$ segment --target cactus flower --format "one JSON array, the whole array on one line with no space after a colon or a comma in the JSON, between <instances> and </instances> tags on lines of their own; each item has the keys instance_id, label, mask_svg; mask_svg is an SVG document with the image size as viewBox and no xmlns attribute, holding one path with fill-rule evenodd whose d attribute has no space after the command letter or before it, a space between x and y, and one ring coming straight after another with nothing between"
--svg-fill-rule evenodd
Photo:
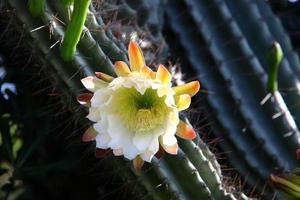
<instances>
[{"instance_id":1,"label":"cactus flower","mask_svg":"<svg viewBox=\"0 0 300 200\"><path fill-rule=\"evenodd\" d=\"M86 118L95 123L83 135L83 141L87 141L96 140L97 155L105 155L106 150L111 150L115 156L123 156L128 159L133 161L134 167L138 169L142 167L144 161L151 162L152 158L161 149L171 154L177 154L178 148L176 136L186 139L192 139L196 137L195 131L188 125L179 119L179 112L188 108L191 102L191 96L195 95L199 90L200 86L198 81L194 81L183 85L172 87L171 78L171 74L163 65L159 65L158 70L155 72L146 66L143 54L140 48L136 42L130 42L128 49L129 54L130 68L124 61L116 61L115 68L116 78L100 72L96 72L96 75L87 77L81 80L86 89L93 93L80 94L76 99L82 104L89 107L89 113Z\"/></svg>"}]
</instances>

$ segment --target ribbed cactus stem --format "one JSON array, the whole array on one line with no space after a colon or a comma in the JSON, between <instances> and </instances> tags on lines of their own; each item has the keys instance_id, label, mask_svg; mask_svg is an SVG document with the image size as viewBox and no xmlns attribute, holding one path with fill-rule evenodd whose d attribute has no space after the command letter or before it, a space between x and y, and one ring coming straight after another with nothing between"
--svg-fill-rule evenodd
<instances>
[{"instance_id":1,"label":"ribbed cactus stem","mask_svg":"<svg viewBox=\"0 0 300 200\"><path fill-rule=\"evenodd\" d=\"M277 91L278 89L278 71L279 65L283 57L283 53L280 45L278 42L274 42L268 54L268 63L269 67L268 78L268 91L271 93L273 93Z\"/></svg>"},{"instance_id":2,"label":"ribbed cactus stem","mask_svg":"<svg viewBox=\"0 0 300 200\"><path fill-rule=\"evenodd\" d=\"M51 74L51 78L55 84L59 83L59 90L63 93L62 97L73 107L72 112L82 116L86 113L79 113L78 110L79 105L75 102L74 96L82 89L79 79L83 76L90 75L96 70L101 70L110 74L113 60L120 60L127 61L124 51L119 43L104 29L105 27L101 21L101 17L97 18L93 12L86 11L87 16L86 20L82 20L80 24L86 23L87 30L81 38L81 31L77 34L79 40L75 58L70 62L63 62L58 47L53 45L63 37L66 37L64 24L54 21L55 25L51 34L50 40L48 30L44 29L37 31L30 31L40 26L33 17L29 15L28 10L24 1L14 0L8 0L9 4L14 9L20 23L15 23L22 30L26 27L30 39L29 43L30 47L36 50L38 57L41 61L41 66L46 72ZM198 137L192 142L179 142L180 147L178 156L165 155L161 160L153 159L153 163L144 166L149 167L138 172L130 170L130 164L116 158L103 161L111 173L111 171L127 183L132 183L138 180L137 187L134 193L148 199L155 199L159 200L168 199L229 199L236 200L234 196L225 192L224 186L220 168L213 154ZM68 25L67 32L73 21L68 23L68 16L61 2L47 1L45 7L46 12L40 18L41 24L48 24L53 21L54 15ZM75 0L72 20L76 19L74 16L77 9L85 9L79 0ZM87 8L90 1L84 1ZM80 119L78 123L84 123ZM93 33L95 27L97 31ZM74 34L73 31L68 34Z\"/></svg>"},{"instance_id":3,"label":"ribbed cactus stem","mask_svg":"<svg viewBox=\"0 0 300 200\"><path fill-rule=\"evenodd\" d=\"M35 17L41 16L44 13L45 9L45 0L29 0L28 3L28 7L31 15Z\"/></svg>"},{"instance_id":4,"label":"ribbed cactus stem","mask_svg":"<svg viewBox=\"0 0 300 200\"><path fill-rule=\"evenodd\" d=\"M83 29L87 14L90 3L90 0L75 0L74 3L74 8L71 19L70 24L69 24L65 33L63 43L61 49L61 54L62 58L66 61L70 61L74 58L76 50L76 47L80 39Z\"/></svg>"}]
</instances>

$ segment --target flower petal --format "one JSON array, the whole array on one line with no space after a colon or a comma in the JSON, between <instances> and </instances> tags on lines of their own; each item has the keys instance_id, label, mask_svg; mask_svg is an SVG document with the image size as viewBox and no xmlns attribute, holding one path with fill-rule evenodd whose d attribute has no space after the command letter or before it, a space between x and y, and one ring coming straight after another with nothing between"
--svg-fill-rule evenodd
<instances>
[{"instance_id":1,"label":"flower petal","mask_svg":"<svg viewBox=\"0 0 300 200\"><path fill-rule=\"evenodd\" d=\"M200 83L197 81L192 81L192 82L182 85L171 88L175 91L176 95L189 94L191 96L193 96L199 91L200 87Z\"/></svg>"},{"instance_id":2,"label":"flower petal","mask_svg":"<svg viewBox=\"0 0 300 200\"><path fill-rule=\"evenodd\" d=\"M93 96L93 94L89 93L84 93L77 96L77 101L82 105L89 107L91 102L91 100Z\"/></svg>"},{"instance_id":3,"label":"flower petal","mask_svg":"<svg viewBox=\"0 0 300 200\"><path fill-rule=\"evenodd\" d=\"M128 66L125 62L121 61L117 61L116 63L115 61L115 73L119 76L128 76L128 75L130 72L130 70Z\"/></svg>"},{"instance_id":4,"label":"flower petal","mask_svg":"<svg viewBox=\"0 0 300 200\"><path fill-rule=\"evenodd\" d=\"M85 132L82 137L82 141L84 142L87 142L95 140L95 139L98 134L94 128L93 127L89 127L91 128L88 128Z\"/></svg>"},{"instance_id":5,"label":"flower petal","mask_svg":"<svg viewBox=\"0 0 300 200\"><path fill-rule=\"evenodd\" d=\"M113 149L113 153L115 156L119 156L123 155L123 151L121 147L120 149Z\"/></svg>"},{"instance_id":6,"label":"flower petal","mask_svg":"<svg viewBox=\"0 0 300 200\"><path fill-rule=\"evenodd\" d=\"M184 95L175 96L175 103L179 111L185 110L185 109L189 108L189 107L191 103L191 96L187 94L182 94Z\"/></svg>"},{"instance_id":7,"label":"flower petal","mask_svg":"<svg viewBox=\"0 0 300 200\"><path fill-rule=\"evenodd\" d=\"M143 152L150 148L152 149L149 149L156 152L157 151L159 147L158 138L162 133L146 133L142 134L140 133L136 133L133 138L133 143L139 151Z\"/></svg>"},{"instance_id":8,"label":"flower petal","mask_svg":"<svg viewBox=\"0 0 300 200\"><path fill-rule=\"evenodd\" d=\"M132 41L129 44L128 50L130 65L132 71L138 71L143 67L145 66L145 62L143 54L139 46L136 42Z\"/></svg>"},{"instance_id":9,"label":"flower petal","mask_svg":"<svg viewBox=\"0 0 300 200\"><path fill-rule=\"evenodd\" d=\"M105 149L109 148L109 145L108 145L111 140L111 138L109 134L107 133L108 121L106 118L104 118L102 119L93 125L94 129L99 133L96 138L96 147L99 148Z\"/></svg>"},{"instance_id":10,"label":"flower petal","mask_svg":"<svg viewBox=\"0 0 300 200\"><path fill-rule=\"evenodd\" d=\"M107 74L100 72L95 72L96 77L106 82L110 82L114 80L114 77L111 76Z\"/></svg>"},{"instance_id":11,"label":"flower petal","mask_svg":"<svg viewBox=\"0 0 300 200\"><path fill-rule=\"evenodd\" d=\"M108 115L108 126L107 131L111 138L111 140L108 144L109 148L115 149L122 148L123 150L124 157L125 157L130 160L134 159L139 153L139 151L132 142L133 134L127 130L126 125L124 125L122 121L117 117L113 115Z\"/></svg>"},{"instance_id":12,"label":"flower petal","mask_svg":"<svg viewBox=\"0 0 300 200\"><path fill-rule=\"evenodd\" d=\"M142 66L141 73L147 77L148 78L155 79L156 77L156 73L151 70L152 69L146 66L144 66L143 68Z\"/></svg>"},{"instance_id":13,"label":"flower petal","mask_svg":"<svg viewBox=\"0 0 300 200\"><path fill-rule=\"evenodd\" d=\"M89 108L89 112L87 116L86 117L91 121L96 122L100 120L101 119L99 110L97 108L91 107Z\"/></svg>"},{"instance_id":14,"label":"flower petal","mask_svg":"<svg viewBox=\"0 0 300 200\"><path fill-rule=\"evenodd\" d=\"M107 83L102 80L97 78L98 77L93 76L89 76L83 79L81 79L81 81L85 88L90 91L93 92L100 88L107 86L108 83Z\"/></svg>"},{"instance_id":15,"label":"flower petal","mask_svg":"<svg viewBox=\"0 0 300 200\"><path fill-rule=\"evenodd\" d=\"M135 169L135 170L140 171L142 168L144 164L144 160L139 156L137 156L133 161L133 165Z\"/></svg>"},{"instance_id":16,"label":"flower petal","mask_svg":"<svg viewBox=\"0 0 300 200\"><path fill-rule=\"evenodd\" d=\"M156 80L160 80L162 84L169 84L171 81L171 77L172 79L171 75L167 69L161 64L160 64L157 71L156 76Z\"/></svg>"},{"instance_id":17,"label":"flower petal","mask_svg":"<svg viewBox=\"0 0 300 200\"><path fill-rule=\"evenodd\" d=\"M142 134L140 133L136 133L133 139L133 143L141 153L142 152L144 152L140 154L140 156L144 161L151 162L152 159L155 154L159 149L159 134L160 136L163 132L164 131L160 129L155 133L146 133Z\"/></svg>"},{"instance_id":18,"label":"flower petal","mask_svg":"<svg viewBox=\"0 0 300 200\"><path fill-rule=\"evenodd\" d=\"M155 154L155 153L151 151L147 151L141 154L140 155L141 158L145 161L150 163L152 159Z\"/></svg>"},{"instance_id":19,"label":"flower petal","mask_svg":"<svg viewBox=\"0 0 300 200\"><path fill-rule=\"evenodd\" d=\"M196 133L193 128L188 125L182 121L180 121L177 127L176 135L181 138L184 139L191 140L195 138L196 137Z\"/></svg>"},{"instance_id":20,"label":"flower petal","mask_svg":"<svg viewBox=\"0 0 300 200\"><path fill-rule=\"evenodd\" d=\"M112 150L108 149L104 149L96 148L95 153L95 157L98 158L103 158L107 156L110 152Z\"/></svg>"},{"instance_id":21,"label":"flower petal","mask_svg":"<svg viewBox=\"0 0 300 200\"><path fill-rule=\"evenodd\" d=\"M163 149L168 153L173 155L177 155L178 151L178 144L176 143L172 145L164 145L162 144Z\"/></svg>"}]
</instances>

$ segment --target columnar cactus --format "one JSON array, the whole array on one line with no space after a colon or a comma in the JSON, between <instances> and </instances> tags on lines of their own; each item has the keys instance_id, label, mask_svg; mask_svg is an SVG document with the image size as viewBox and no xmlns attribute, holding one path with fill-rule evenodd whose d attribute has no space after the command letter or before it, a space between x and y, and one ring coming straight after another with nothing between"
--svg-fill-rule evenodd
<instances>
[{"instance_id":1,"label":"columnar cactus","mask_svg":"<svg viewBox=\"0 0 300 200\"><path fill-rule=\"evenodd\" d=\"M292 48L290 42L279 21L274 15L265 1L255 0L240 1L224 0L212 0L206 1L189 0L171 1L166 4L167 15L170 22L170 29L174 31L192 67L198 74L204 88L210 91L206 96L210 108L209 112L215 113L210 120L214 122L212 126L215 134L224 139L220 144L224 151L233 152L228 155L233 166L242 174L250 185L256 186L257 190L264 190L265 179L274 170L284 171L293 169L296 165L296 160L293 153L300 146L299 121L299 77L299 69L300 65L298 57ZM268 86L269 67L268 56L269 49L276 40L283 49L283 59L279 67L278 78L279 92L274 93Z\"/></svg>"},{"instance_id":2,"label":"columnar cactus","mask_svg":"<svg viewBox=\"0 0 300 200\"><path fill-rule=\"evenodd\" d=\"M202 84L210 93L206 96L209 106L208 111L215 113L212 118L214 133L224 139L220 144L224 151L231 152L228 156L231 163L245 178L247 183L266 193L265 187L265 179L273 170L285 171L296 167L294 152L300 145L300 135L298 127L300 122L300 113L298 106L300 94L299 87L300 63L279 21L273 14L265 1L257 0L234 1L230 0L182 0L176 1L168 0L165 7L169 28L174 32L192 68L184 67L183 71L188 72L192 70L196 71ZM24 28L28 39L28 46L36 52L38 60L43 64L41 68L54 74L50 78L54 84L58 84L61 92L67 103L74 112L78 112L78 105L74 99L83 89L79 81L82 77L94 75L95 70L114 76L114 62L120 60L128 62L124 45L115 38L88 0L60 1L28 0L28 2L20 0L7 0L9 8L16 17L16 28ZM179 140L178 156L166 156L161 159L153 159L151 165L146 165L142 172L127 168L121 172L125 180L133 177L140 182L138 191L145 194L151 199L237 199L248 199L238 191L235 195L229 192L226 184L222 183L223 179L219 163L199 136L192 141ZM274 43L273 50L282 47L283 57L277 73L269 68L279 64L270 62L267 55ZM144 1L128 2L128 5L123 2L130 16L135 12L139 17L140 8L148 4ZM117 158L105 164L115 167L123 166L125 161ZM145 15L140 22L142 26L149 17ZM275 83L278 74L278 90ZM158 27L156 34L161 34ZM155 3L162 5L163 1Z\"/></svg>"},{"instance_id":3,"label":"columnar cactus","mask_svg":"<svg viewBox=\"0 0 300 200\"><path fill-rule=\"evenodd\" d=\"M60 84L59 90L72 111L78 112L78 105L75 101L75 96L79 94L83 89L80 83L80 78L91 75L96 71L100 70L111 76L114 75L112 63L117 60L122 60L127 62L126 52L105 26L102 22L101 17L94 15L92 7L86 13L86 17L85 26L77 44L78 34L75 38L71 38L72 45L67 44L67 50L70 46L71 53L64 54L65 46L60 47L61 41L69 40L67 32L72 25L72 17L69 23L68 10L71 8L65 7L65 2L55 1L45 1L43 14L37 16L31 14L26 1L18 0L8 0L8 9L11 9L16 18L15 24L16 28L24 29L25 28L29 47L36 52L37 58L42 64L41 68L46 71L51 71L52 76L48 78L55 84ZM121 168L119 174L124 180L135 177L139 182L137 191L143 195L148 194L143 198L157 199L249 199L238 191L232 190L228 191L228 186L222 183L223 178L221 172L220 167L214 156L198 136L192 141L184 141L179 139L179 147L177 156L166 156L159 160L154 158L151 164L147 166L142 171L137 171L131 168L122 168L127 161L115 158L104 163L113 168ZM85 4L85 2L75 0L73 4ZM76 49L73 55L75 43ZM73 13L76 9L75 5Z\"/></svg>"}]
</instances>

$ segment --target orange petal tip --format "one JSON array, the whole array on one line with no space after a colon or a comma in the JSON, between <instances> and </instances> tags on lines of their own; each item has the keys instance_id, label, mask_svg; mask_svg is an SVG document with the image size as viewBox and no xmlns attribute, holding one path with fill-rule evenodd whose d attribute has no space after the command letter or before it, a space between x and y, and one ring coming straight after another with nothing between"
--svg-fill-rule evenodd
<instances>
[{"instance_id":1,"label":"orange petal tip","mask_svg":"<svg viewBox=\"0 0 300 200\"><path fill-rule=\"evenodd\" d=\"M163 149L168 153L173 155L177 155L178 151L178 144L176 143L172 145L162 145Z\"/></svg>"},{"instance_id":2,"label":"orange petal tip","mask_svg":"<svg viewBox=\"0 0 300 200\"><path fill-rule=\"evenodd\" d=\"M200 85L199 81L191 81L193 82L189 82L189 83L174 87L173 88L174 92L175 90L176 95L189 94L187 95L193 96L198 93L199 89L200 89Z\"/></svg>"},{"instance_id":3,"label":"orange petal tip","mask_svg":"<svg viewBox=\"0 0 300 200\"><path fill-rule=\"evenodd\" d=\"M119 76L128 76L128 75L130 72L130 70L128 66L125 62L121 61L117 61L116 63L115 61L115 73Z\"/></svg>"},{"instance_id":4,"label":"orange petal tip","mask_svg":"<svg viewBox=\"0 0 300 200\"><path fill-rule=\"evenodd\" d=\"M152 71L149 67L145 66L143 68L142 66L141 73L148 78L153 79L155 79L156 75L156 73Z\"/></svg>"},{"instance_id":5,"label":"orange petal tip","mask_svg":"<svg viewBox=\"0 0 300 200\"><path fill-rule=\"evenodd\" d=\"M128 48L128 52L129 56L130 66L133 72L134 71L138 71L143 67L145 66L145 62L143 54L139 46L136 42L132 41L129 44Z\"/></svg>"},{"instance_id":6,"label":"orange petal tip","mask_svg":"<svg viewBox=\"0 0 300 200\"><path fill-rule=\"evenodd\" d=\"M186 124L185 122L181 121L180 121L177 127L176 135L181 138L183 139L190 140L194 139L196 137L196 133L193 128Z\"/></svg>"},{"instance_id":7,"label":"orange petal tip","mask_svg":"<svg viewBox=\"0 0 300 200\"><path fill-rule=\"evenodd\" d=\"M161 64L160 64L157 71L156 76L156 80L160 80L161 82L161 83L165 84L169 84L171 81L171 77L172 79L171 75L167 69Z\"/></svg>"},{"instance_id":8,"label":"orange petal tip","mask_svg":"<svg viewBox=\"0 0 300 200\"><path fill-rule=\"evenodd\" d=\"M182 94L184 95L175 96L175 103L179 111L185 110L185 109L189 108L189 107L191 103L191 96L187 94Z\"/></svg>"}]
</instances>

